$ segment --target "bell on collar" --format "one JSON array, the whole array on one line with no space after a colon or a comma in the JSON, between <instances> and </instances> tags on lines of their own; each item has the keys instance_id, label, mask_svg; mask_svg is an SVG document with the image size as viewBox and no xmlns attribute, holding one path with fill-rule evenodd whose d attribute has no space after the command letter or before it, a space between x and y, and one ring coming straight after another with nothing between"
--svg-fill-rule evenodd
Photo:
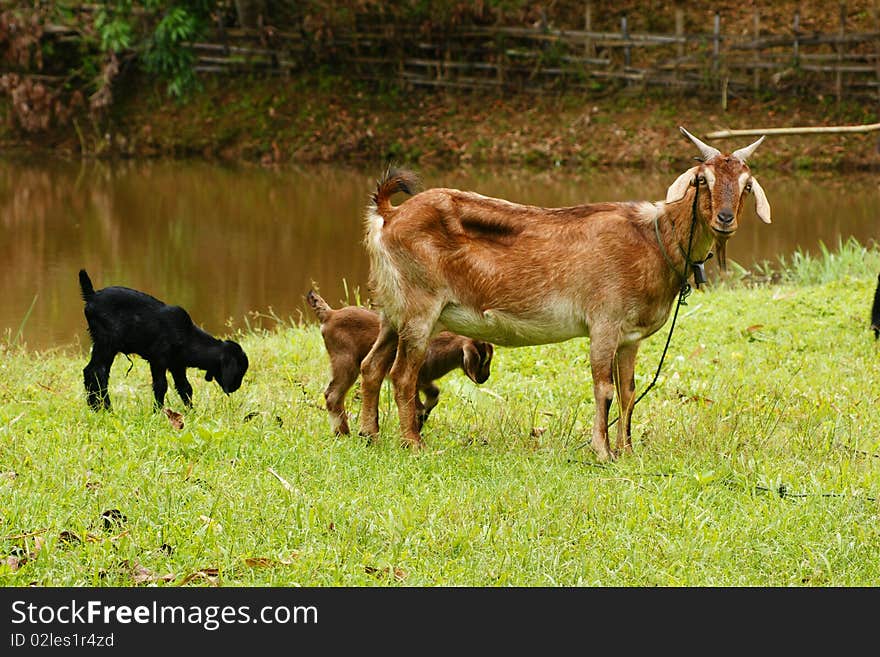
<instances>
[{"instance_id":1,"label":"bell on collar","mask_svg":"<svg viewBox=\"0 0 880 657\"><path fill-rule=\"evenodd\" d=\"M706 282L704 263L700 262L701 263L692 263L692 267L694 275L694 282L698 290L701 285L705 284Z\"/></svg>"}]
</instances>

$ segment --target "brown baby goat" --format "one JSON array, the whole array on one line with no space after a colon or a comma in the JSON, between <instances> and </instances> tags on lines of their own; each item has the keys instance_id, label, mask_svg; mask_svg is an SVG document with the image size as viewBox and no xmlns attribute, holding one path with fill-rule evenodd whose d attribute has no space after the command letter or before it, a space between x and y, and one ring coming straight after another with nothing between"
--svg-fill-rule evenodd
<instances>
[{"instance_id":1,"label":"brown baby goat","mask_svg":"<svg viewBox=\"0 0 880 657\"><path fill-rule=\"evenodd\" d=\"M380 321L378 312L356 306L347 306L333 310L322 297L310 289L306 298L321 323L321 332L331 363L332 378L324 393L333 431L346 435L350 433L344 403L346 395L360 373L361 362L370 350L379 333ZM429 343L424 361L419 371L417 388L426 396L423 403L416 392L415 400L420 428L438 402L440 388L433 382L458 367L475 383L482 384L488 379L493 352L493 344L442 331Z\"/></svg>"}]
</instances>

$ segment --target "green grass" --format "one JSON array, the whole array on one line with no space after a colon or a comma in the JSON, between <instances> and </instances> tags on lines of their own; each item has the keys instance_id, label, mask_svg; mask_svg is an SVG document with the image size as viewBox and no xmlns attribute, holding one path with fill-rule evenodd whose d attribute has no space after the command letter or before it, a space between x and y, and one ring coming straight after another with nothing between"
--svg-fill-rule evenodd
<instances>
[{"instance_id":1,"label":"green grass","mask_svg":"<svg viewBox=\"0 0 880 657\"><path fill-rule=\"evenodd\" d=\"M32 352L8 337L0 353L0 586L121 586L136 583L135 576L169 576L166 585L353 586L497 585L602 586L874 586L880 579L880 412L880 346L868 329L880 253L849 244L814 259L798 255L775 286L753 286L730 282L693 293L683 308L659 382L634 410L634 454L611 464L598 464L587 444L593 411L586 339L533 348L497 349L490 381L477 387L458 372L443 378L441 400L424 433L428 449L415 454L400 446L389 386L382 391L382 438L372 446L359 437L333 437L321 403L329 367L317 327L288 325L238 336L253 363L241 390L227 397L191 369L196 407L177 431L162 414L151 414L148 366L118 357L111 379L112 414L87 411L80 375L86 357L72 349ZM653 378L667 329L644 342L636 370L639 391ZM105 529L101 514L118 509L126 519ZM354 417L361 406L353 389L348 405ZM166 403L182 411L172 390Z\"/></svg>"}]
</instances>

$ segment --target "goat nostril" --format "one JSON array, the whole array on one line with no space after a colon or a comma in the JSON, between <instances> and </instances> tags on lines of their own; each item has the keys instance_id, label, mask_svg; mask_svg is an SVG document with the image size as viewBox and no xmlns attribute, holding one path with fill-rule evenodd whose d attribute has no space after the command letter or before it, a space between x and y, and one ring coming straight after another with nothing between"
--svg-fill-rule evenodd
<instances>
[{"instance_id":1,"label":"goat nostril","mask_svg":"<svg viewBox=\"0 0 880 657\"><path fill-rule=\"evenodd\" d=\"M719 212L717 216L719 221L723 224L729 224L733 221L734 217L733 213L728 211Z\"/></svg>"}]
</instances>

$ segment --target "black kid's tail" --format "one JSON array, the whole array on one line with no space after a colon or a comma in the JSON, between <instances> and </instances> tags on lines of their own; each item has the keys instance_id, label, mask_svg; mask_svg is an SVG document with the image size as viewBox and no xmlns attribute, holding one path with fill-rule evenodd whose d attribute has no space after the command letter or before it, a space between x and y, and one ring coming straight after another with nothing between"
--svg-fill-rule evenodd
<instances>
[{"instance_id":1,"label":"black kid's tail","mask_svg":"<svg viewBox=\"0 0 880 657\"><path fill-rule=\"evenodd\" d=\"M79 270L79 279L83 301L89 301L94 296L95 292L91 281L88 275L84 269Z\"/></svg>"}]
</instances>

